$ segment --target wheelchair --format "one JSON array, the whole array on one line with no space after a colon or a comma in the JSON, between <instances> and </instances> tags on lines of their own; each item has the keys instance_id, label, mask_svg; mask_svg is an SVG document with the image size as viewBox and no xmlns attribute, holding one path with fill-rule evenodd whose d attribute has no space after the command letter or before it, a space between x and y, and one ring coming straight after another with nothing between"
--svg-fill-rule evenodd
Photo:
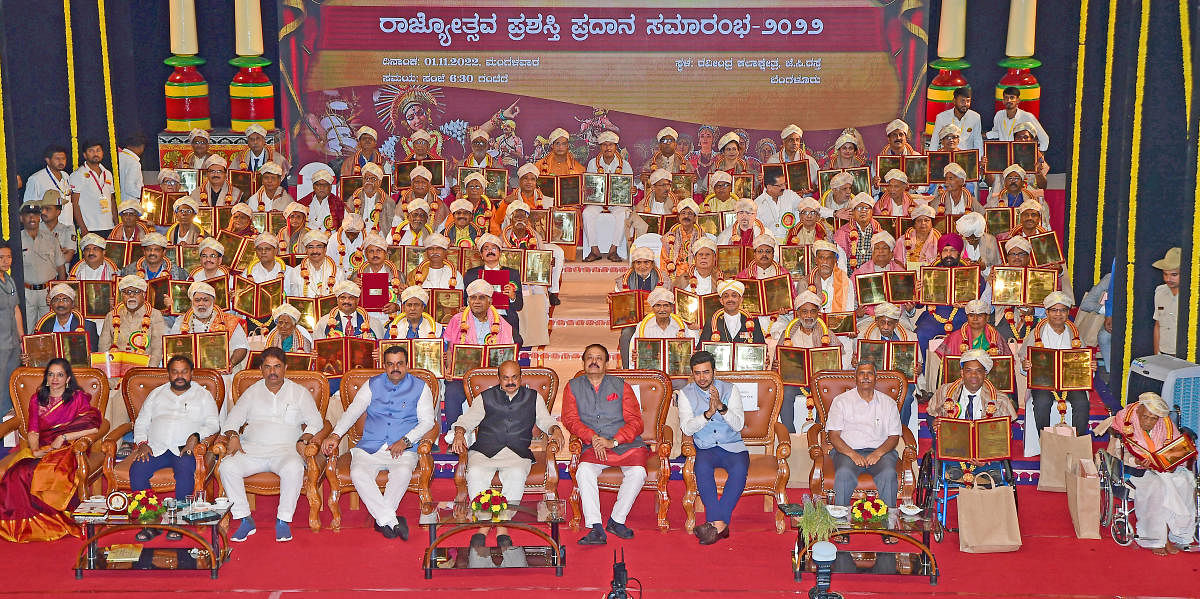
<instances>
[{"instance_id":1,"label":"wheelchair","mask_svg":"<svg viewBox=\"0 0 1200 599\"><path fill-rule=\"evenodd\" d=\"M1126 466L1121 455L1114 455L1106 449L1098 449L1095 454L1101 496L1100 501L1100 527L1109 529L1109 534L1117 544L1124 547L1130 545L1135 537L1133 494L1136 488L1131 479L1134 474L1133 469ZM1120 454L1124 451L1116 451Z\"/></svg>"},{"instance_id":2,"label":"wheelchair","mask_svg":"<svg viewBox=\"0 0 1200 599\"><path fill-rule=\"evenodd\" d=\"M953 476L961 471L960 461L954 460L943 460L938 457L937 444L937 435L934 433L931 447L922 457L919 464L917 484L914 490L914 503L935 513L940 526L935 527L934 540L941 543L946 529L957 533L957 528L950 528L946 526L949 502L957 498L960 489L969 485L960 478ZM975 474L987 472L993 476L996 484L1004 486L1016 486L1016 476L1010 458L983 463L974 470ZM930 430L934 430L931 422Z\"/></svg>"}]
</instances>

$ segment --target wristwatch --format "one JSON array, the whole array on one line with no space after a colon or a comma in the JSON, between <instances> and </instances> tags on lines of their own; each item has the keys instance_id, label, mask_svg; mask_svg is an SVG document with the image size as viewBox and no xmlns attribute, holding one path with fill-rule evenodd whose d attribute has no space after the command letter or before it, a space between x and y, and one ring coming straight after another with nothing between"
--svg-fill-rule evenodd
<instances>
[{"instance_id":1,"label":"wristwatch","mask_svg":"<svg viewBox=\"0 0 1200 599\"><path fill-rule=\"evenodd\" d=\"M719 411L717 412L723 415L727 413L728 409L728 405L722 404L720 408L716 411Z\"/></svg>"}]
</instances>

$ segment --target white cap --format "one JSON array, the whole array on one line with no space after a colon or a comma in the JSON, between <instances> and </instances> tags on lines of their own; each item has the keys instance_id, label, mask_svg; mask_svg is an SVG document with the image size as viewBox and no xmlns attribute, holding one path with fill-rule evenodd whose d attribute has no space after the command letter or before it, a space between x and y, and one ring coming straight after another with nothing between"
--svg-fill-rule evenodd
<instances>
[{"instance_id":1,"label":"white cap","mask_svg":"<svg viewBox=\"0 0 1200 599\"><path fill-rule=\"evenodd\" d=\"M239 203L234 205L231 209L231 214L242 214L248 217L252 217L253 213L249 205L243 203Z\"/></svg>"},{"instance_id":2,"label":"white cap","mask_svg":"<svg viewBox=\"0 0 1200 599\"><path fill-rule=\"evenodd\" d=\"M363 175L372 174L377 178L382 179L383 175L383 171L380 166L372 162L368 162L361 168L361 172Z\"/></svg>"},{"instance_id":3,"label":"white cap","mask_svg":"<svg viewBox=\"0 0 1200 599\"><path fill-rule=\"evenodd\" d=\"M279 239L269 231L261 233L254 238L254 246L257 247L263 244L278 248L279 244Z\"/></svg>"},{"instance_id":4,"label":"white cap","mask_svg":"<svg viewBox=\"0 0 1200 599\"><path fill-rule=\"evenodd\" d=\"M952 175L964 180L968 177L964 168L956 162L949 162L943 169L943 175L947 176Z\"/></svg>"},{"instance_id":5,"label":"white cap","mask_svg":"<svg viewBox=\"0 0 1200 599\"><path fill-rule=\"evenodd\" d=\"M355 134L355 139L359 139L365 134L370 136L375 139L378 139L378 135L375 129L368 126L361 126Z\"/></svg>"},{"instance_id":6,"label":"white cap","mask_svg":"<svg viewBox=\"0 0 1200 599\"><path fill-rule=\"evenodd\" d=\"M530 212L530 206L523 201L518 200L509 204L506 209L505 216L507 218L511 216L518 211L523 211L529 214Z\"/></svg>"},{"instance_id":7,"label":"white cap","mask_svg":"<svg viewBox=\"0 0 1200 599\"><path fill-rule=\"evenodd\" d=\"M884 302L884 303L876 305L874 311L876 318L881 317L889 318L895 320L899 320L901 316L901 309L900 307L888 302Z\"/></svg>"},{"instance_id":8,"label":"white cap","mask_svg":"<svg viewBox=\"0 0 1200 599\"><path fill-rule=\"evenodd\" d=\"M811 245L814 255L818 252L825 251L833 253L836 255L838 252L838 246L827 240L822 239L814 241Z\"/></svg>"},{"instance_id":9,"label":"white cap","mask_svg":"<svg viewBox=\"0 0 1200 599\"><path fill-rule=\"evenodd\" d=\"M77 296L75 289L69 285L63 283L59 283L52 286L47 297L51 299L58 296L63 295L68 296L71 300L75 300Z\"/></svg>"},{"instance_id":10,"label":"white cap","mask_svg":"<svg viewBox=\"0 0 1200 599\"><path fill-rule=\"evenodd\" d=\"M1028 211L1038 212L1040 214L1042 209L1042 205L1040 201L1036 199L1030 198L1024 201L1017 209L1018 214Z\"/></svg>"},{"instance_id":11,"label":"white cap","mask_svg":"<svg viewBox=\"0 0 1200 599\"><path fill-rule=\"evenodd\" d=\"M335 178L334 173L328 169L319 169L311 175L312 183L321 182L325 182L331 184L334 182Z\"/></svg>"},{"instance_id":12,"label":"white cap","mask_svg":"<svg viewBox=\"0 0 1200 599\"><path fill-rule=\"evenodd\" d=\"M215 298L217 295L215 289L209 284L203 281L194 281L189 287L187 293L189 299L194 299L195 296L199 294L205 294Z\"/></svg>"},{"instance_id":13,"label":"white cap","mask_svg":"<svg viewBox=\"0 0 1200 599\"><path fill-rule=\"evenodd\" d=\"M485 175L480 172L474 172L465 177L463 184L464 188L473 181L478 182L482 188L486 189L488 185L488 181Z\"/></svg>"},{"instance_id":14,"label":"white cap","mask_svg":"<svg viewBox=\"0 0 1200 599\"><path fill-rule=\"evenodd\" d=\"M427 201L421 198L419 198L409 202L405 208L405 212L409 214L419 210L428 213L430 212L429 206Z\"/></svg>"},{"instance_id":15,"label":"white cap","mask_svg":"<svg viewBox=\"0 0 1200 599\"><path fill-rule=\"evenodd\" d=\"M400 294L401 303L405 303L408 299L417 298L424 304L428 305L429 301L429 296L427 291L422 287L418 285L413 285L405 288Z\"/></svg>"},{"instance_id":16,"label":"white cap","mask_svg":"<svg viewBox=\"0 0 1200 599\"><path fill-rule=\"evenodd\" d=\"M1004 245L1006 253L1015 250L1020 250L1028 254L1032 254L1032 247L1027 238L1022 235L1018 235L1009 239Z\"/></svg>"},{"instance_id":17,"label":"white cap","mask_svg":"<svg viewBox=\"0 0 1200 599\"><path fill-rule=\"evenodd\" d=\"M121 214L127 211L132 211L140 215L142 214L142 207L140 201L135 199L121 201L118 207L118 214Z\"/></svg>"},{"instance_id":18,"label":"white cap","mask_svg":"<svg viewBox=\"0 0 1200 599\"><path fill-rule=\"evenodd\" d=\"M845 171L841 171L831 177L830 182L830 187L831 189L847 185L851 185L854 183L854 179L852 175Z\"/></svg>"},{"instance_id":19,"label":"white cap","mask_svg":"<svg viewBox=\"0 0 1200 599\"><path fill-rule=\"evenodd\" d=\"M228 167L228 163L225 158L214 153L206 158L203 163L203 168L208 169L214 167L219 167L223 169Z\"/></svg>"},{"instance_id":20,"label":"white cap","mask_svg":"<svg viewBox=\"0 0 1200 599\"><path fill-rule=\"evenodd\" d=\"M767 233L763 233L754 237L752 247L756 248L765 245L774 248L777 242L773 234Z\"/></svg>"},{"instance_id":21,"label":"white cap","mask_svg":"<svg viewBox=\"0 0 1200 599\"><path fill-rule=\"evenodd\" d=\"M1021 121L1014 126L1012 132L1013 135L1019 132L1024 131L1031 133L1034 138L1037 139L1037 130L1033 123L1029 121Z\"/></svg>"},{"instance_id":22,"label":"white cap","mask_svg":"<svg viewBox=\"0 0 1200 599\"><path fill-rule=\"evenodd\" d=\"M677 140L679 136L676 130L669 126L661 129L657 132L656 136L656 140L659 140L665 137L669 137Z\"/></svg>"},{"instance_id":23,"label":"white cap","mask_svg":"<svg viewBox=\"0 0 1200 599\"><path fill-rule=\"evenodd\" d=\"M720 170L711 173L709 177L709 182L711 186L715 188L716 185L720 183L726 183L732 185L732 177L730 173Z\"/></svg>"},{"instance_id":24,"label":"white cap","mask_svg":"<svg viewBox=\"0 0 1200 599\"><path fill-rule=\"evenodd\" d=\"M264 137L266 137L267 130L261 125L256 123L250 125L245 129L244 133L247 137L252 134L258 134Z\"/></svg>"},{"instance_id":25,"label":"white cap","mask_svg":"<svg viewBox=\"0 0 1200 599\"><path fill-rule=\"evenodd\" d=\"M474 212L474 207L470 201L464 198L460 198L452 202L450 206L451 213L461 211Z\"/></svg>"},{"instance_id":26,"label":"white cap","mask_svg":"<svg viewBox=\"0 0 1200 599\"><path fill-rule=\"evenodd\" d=\"M466 287L466 293L467 297L478 295L485 295L490 299L493 292L493 285L482 279L476 279Z\"/></svg>"},{"instance_id":27,"label":"white cap","mask_svg":"<svg viewBox=\"0 0 1200 599\"><path fill-rule=\"evenodd\" d=\"M536 165L532 163L527 163L519 168L517 172L518 176L518 179L522 178L529 174L532 174L536 176L540 176L540 171Z\"/></svg>"},{"instance_id":28,"label":"white cap","mask_svg":"<svg viewBox=\"0 0 1200 599\"><path fill-rule=\"evenodd\" d=\"M744 284L734 279L726 279L718 282L717 291L718 295L722 295L727 291L733 291L739 295L743 295L745 290Z\"/></svg>"},{"instance_id":29,"label":"white cap","mask_svg":"<svg viewBox=\"0 0 1200 599\"><path fill-rule=\"evenodd\" d=\"M1014 164L1007 167L1003 172L1002 178L1007 179L1008 175L1016 173L1023 179L1027 176L1027 172L1018 164Z\"/></svg>"},{"instance_id":30,"label":"white cap","mask_svg":"<svg viewBox=\"0 0 1200 599\"><path fill-rule=\"evenodd\" d=\"M1143 392L1138 397L1138 403L1142 404L1150 413L1161 418L1167 417L1170 411L1170 408L1164 399L1158 393L1152 392Z\"/></svg>"},{"instance_id":31,"label":"white cap","mask_svg":"<svg viewBox=\"0 0 1200 599\"><path fill-rule=\"evenodd\" d=\"M959 360L960 366L972 361L977 361L983 366L986 373L991 371L993 364L993 360L986 350L980 349L969 349L960 356Z\"/></svg>"},{"instance_id":32,"label":"white cap","mask_svg":"<svg viewBox=\"0 0 1200 599\"><path fill-rule=\"evenodd\" d=\"M600 133L597 139L598 143L611 143L615 144L619 143L619 136L615 132L609 131L604 131Z\"/></svg>"},{"instance_id":33,"label":"white cap","mask_svg":"<svg viewBox=\"0 0 1200 599\"><path fill-rule=\"evenodd\" d=\"M685 209L690 209L694 213L699 214L700 210L693 199L689 197L682 200L675 206L676 213L681 213Z\"/></svg>"},{"instance_id":34,"label":"white cap","mask_svg":"<svg viewBox=\"0 0 1200 599\"><path fill-rule=\"evenodd\" d=\"M735 142L741 147L741 139L736 132L731 131L722 136L716 146L718 150L722 150L729 142Z\"/></svg>"},{"instance_id":35,"label":"white cap","mask_svg":"<svg viewBox=\"0 0 1200 599\"><path fill-rule=\"evenodd\" d=\"M966 314L986 314L990 312L990 306L983 299L975 299L968 302L965 307Z\"/></svg>"},{"instance_id":36,"label":"white cap","mask_svg":"<svg viewBox=\"0 0 1200 599\"><path fill-rule=\"evenodd\" d=\"M861 204L865 204L873 208L874 206L874 200L867 192L860 192L852 197L849 203L852 209Z\"/></svg>"},{"instance_id":37,"label":"white cap","mask_svg":"<svg viewBox=\"0 0 1200 599\"><path fill-rule=\"evenodd\" d=\"M840 148L847 143L853 144L857 150L858 144L856 137L852 134L848 133L844 133L838 137L833 146L835 150Z\"/></svg>"},{"instance_id":38,"label":"white cap","mask_svg":"<svg viewBox=\"0 0 1200 599\"><path fill-rule=\"evenodd\" d=\"M168 180L172 180L176 182L181 182L180 176L176 170L169 168L161 168L158 174L158 182L162 183Z\"/></svg>"},{"instance_id":39,"label":"white cap","mask_svg":"<svg viewBox=\"0 0 1200 599\"><path fill-rule=\"evenodd\" d=\"M335 285L332 290L332 295L339 296L343 294L347 294L356 297L361 297L361 288L356 284L348 280L343 280Z\"/></svg>"},{"instance_id":40,"label":"white cap","mask_svg":"<svg viewBox=\"0 0 1200 599\"><path fill-rule=\"evenodd\" d=\"M960 136L962 132L961 128L957 125L953 123L949 123L942 127L938 135L939 140L951 135Z\"/></svg>"},{"instance_id":41,"label":"white cap","mask_svg":"<svg viewBox=\"0 0 1200 599\"><path fill-rule=\"evenodd\" d=\"M485 233L476 239L476 247L481 250L485 244L491 244L497 246L497 248L503 248L503 241L497 236L490 233Z\"/></svg>"},{"instance_id":42,"label":"white cap","mask_svg":"<svg viewBox=\"0 0 1200 599\"><path fill-rule=\"evenodd\" d=\"M657 304L662 303L674 304L675 301L673 292L669 291L664 287L657 287L647 296L646 304L651 307Z\"/></svg>"},{"instance_id":43,"label":"white cap","mask_svg":"<svg viewBox=\"0 0 1200 599\"><path fill-rule=\"evenodd\" d=\"M819 211L821 207L820 203L815 199L810 196L804 196L797 202L796 211L815 210Z\"/></svg>"},{"instance_id":44,"label":"white cap","mask_svg":"<svg viewBox=\"0 0 1200 599\"><path fill-rule=\"evenodd\" d=\"M652 249L642 246L635 246L630 251L630 263L637 261L642 260L654 261L654 253Z\"/></svg>"},{"instance_id":45,"label":"white cap","mask_svg":"<svg viewBox=\"0 0 1200 599\"><path fill-rule=\"evenodd\" d=\"M445 236L438 233L434 233L425 239L424 246L427 248L437 247L443 249L448 249L450 245L450 240Z\"/></svg>"},{"instance_id":46,"label":"white cap","mask_svg":"<svg viewBox=\"0 0 1200 599\"><path fill-rule=\"evenodd\" d=\"M923 202L917 202L909 213L912 218L923 217L933 218L936 213L932 206Z\"/></svg>"},{"instance_id":47,"label":"white cap","mask_svg":"<svg viewBox=\"0 0 1200 599\"><path fill-rule=\"evenodd\" d=\"M797 125L793 124L789 124L782 130L781 135L781 139L785 140L792 135L797 135L803 138L803 130Z\"/></svg>"},{"instance_id":48,"label":"white cap","mask_svg":"<svg viewBox=\"0 0 1200 599\"><path fill-rule=\"evenodd\" d=\"M136 273L134 274L126 275L119 280L118 285L118 290L133 289L144 291L148 288L147 282L141 275Z\"/></svg>"},{"instance_id":49,"label":"white cap","mask_svg":"<svg viewBox=\"0 0 1200 599\"><path fill-rule=\"evenodd\" d=\"M569 140L570 135L568 131L560 127L550 132L547 138L552 144L560 138L565 138Z\"/></svg>"},{"instance_id":50,"label":"white cap","mask_svg":"<svg viewBox=\"0 0 1200 599\"><path fill-rule=\"evenodd\" d=\"M206 140L211 140L211 135L207 130L195 128L190 131L189 136L189 140L193 140L198 137L202 137Z\"/></svg>"},{"instance_id":51,"label":"white cap","mask_svg":"<svg viewBox=\"0 0 1200 599\"><path fill-rule=\"evenodd\" d=\"M872 247L877 244L882 243L886 244L890 248L894 249L896 241L892 235L886 231L880 231L873 234L871 238L871 243Z\"/></svg>"},{"instance_id":52,"label":"white cap","mask_svg":"<svg viewBox=\"0 0 1200 599\"><path fill-rule=\"evenodd\" d=\"M974 211L970 211L958 219L955 225L957 232L965 237L981 237L985 230L985 220L982 215Z\"/></svg>"},{"instance_id":53,"label":"white cap","mask_svg":"<svg viewBox=\"0 0 1200 599\"><path fill-rule=\"evenodd\" d=\"M81 249L91 245L97 246L102 249L106 247L106 240L98 235L89 232L87 235L83 236L80 242Z\"/></svg>"},{"instance_id":54,"label":"white cap","mask_svg":"<svg viewBox=\"0 0 1200 599\"><path fill-rule=\"evenodd\" d=\"M288 316L298 323L300 319L300 311L289 303L283 303L275 308L272 312L272 319L277 320L282 316Z\"/></svg>"},{"instance_id":55,"label":"white cap","mask_svg":"<svg viewBox=\"0 0 1200 599\"><path fill-rule=\"evenodd\" d=\"M431 182L433 178L431 171L427 168L423 166L418 166L410 171L410 180L418 178L422 178L427 181Z\"/></svg>"},{"instance_id":56,"label":"white cap","mask_svg":"<svg viewBox=\"0 0 1200 599\"><path fill-rule=\"evenodd\" d=\"M169 242L165 236L156 232L150 232L143 236L141 243L142 247L156 246L165 248L169 246Z\"/></svg>"},{"instance_id":57,"label":"white cap","mask_svg":"<svg viewBox=\"0 0 1200 599\"><path fill-rule=\"evenodd\" d=\"M206 249L210 249L223 256L225 252L224 246L212 237L206 237L199 242L197 250L202 251Z\"/></svg>"},{"instance_id":58,"label":"white cap","mask_svg":"<svg viewBox=\"0 0 1200 599\"><path fill-rule=\"evenodd\" d=\"M706 237L702 237L691 243L690 250L693 256L697 254L702 249L707 249L717 254L717 246L714 241Z\"/></svg>"},{"instance_id":59,"label":"white cap","mask_svg":"<svg viewBox=\"0 0 1200 599\"><path fill-rule=\"evenodd\" d=\"M813 291L806 289L794 297L794 306L798 308L806 304L812 304L819 307L822 305L821 298Z\"/></svg>"},{"instance_id":60,"label":"white cap","mask_svg":"<svg viewBox=\"0 0 1200 599\"><path fill-rule=\"evenodd\" d=\"M378 233L372 231L365 233L362 246L364 250L368 247L376 247L387 250L388 245L387 241L383 236Z\"/></svg>"},{"instance_id":61,"label":"white cap","mask_svg":"<svg viewBox=\"0 0 1200 599\"><path fill-rule=\"evenodd\" d=\"M889 135L894 131L899 130L908 135L910 135L910 129L907 123L900 119L895 119L888 124L885 129L885 134Z\"/></svg>"},{"instance_id":62,"label":"white cap","mask_svg":"<svg viewBox=\"0 0 1200 599\"><path fill-rule=\"evenodd\" d=\"M262 174L271 174L283 177L283 169L279 164L273 161L268 161L260 167L258 172Z\"/></svg>"},{"instance_id":63,"label":"white cap","mask_svg":"<svg viewBox=\"0 0 1200 599\"><path fill-rule=\"evenodd\" d=\"M319 243L323 245L328 245L328 236L323 232L315 229L311 229L302 236L301 244L304 248L313 243Z\"/></svg>"},{"instance_id":64,"label":"white cap","mask_svg":"<svg viewBox=\"0 0 1200 599\"><path fill-rule=\"evenodd\" d=\"M1053 291L1044 298L1043 307L1048 309L1057 304L1061 304L1069 309L1073 306L1073 299L1067 294L1062 291Z\"/></svg>"},{"instance_id":65,"label":"white cap","mask_svg":"<svg viewBox=\"0 0 1200 599\"><path fill-rule=\"evenodd\" d=\"M672 174L664 169L658 168L651 172L649 176L649 182L652 186L659 181L667 180L668 181L672 181Z\"/></svg>"},{"instance_id":66,"label":"white cap","mask_svg":"<svg viewBox=\"0 0 1200 599\"><path fill-rule=\"evenodd\" d=\"M897 180L902 182L906 184L909 182L906 174L898 169L890 169L884 177L884 183L889 182L893 180Z\"/></svg>"},{"instance_id":67,"label":"white cap","mask_svg":"<svg viewBox=\"0 0 1200 599\"><path fill-rule=\"evenodd\" d=\"M299 212L307 216L308 212L308 207L296 201L292 201L285 207L284 212L285 218L295 212Z\"/></svg>"}]
</instances>

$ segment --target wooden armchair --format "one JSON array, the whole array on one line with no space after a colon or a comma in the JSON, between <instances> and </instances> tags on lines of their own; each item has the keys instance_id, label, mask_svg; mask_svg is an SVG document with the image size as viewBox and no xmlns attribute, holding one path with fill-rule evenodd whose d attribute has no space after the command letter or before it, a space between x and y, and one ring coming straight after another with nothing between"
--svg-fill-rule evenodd
<instances>
[{"instance_id":1,"label":"wooden armchair","mask_svg":"<svg viewBox=\"0 0 1200 599\"><path fill-rule=\"evenodd\" d=\"M743 497L749 495L762 495L774 500L777 505L787 503L786 488L790 473L787 461L791 453L790 436L786 427L777 420L783 399L782 382L777 372L769 371L751 372L724 372L719 375L720 380L733 384L744 383L756 385L757 410L745 412L745 420L741 435L744 443L750 450L750 460ZM682 443L682 452L686 458L683 473L686 490L683 505L686 514L685 527L690 534L694 530L696 519L697 482L695 475L696 450L691 435L684 435ZM785 532L787 522L781 511L774 509L777 533ZM717 489L723 490L727 476L725 470L717 470L715 474ZM753 448L762 448L761 452Z\"/></svg>"},{"instance_id":2,"label":"wooden armchair","mask_svg":"<svg viewBox=\"0 0 1200 599\"><path fill-rule=\"evenodd\" d=\"M101 371L90 368L72 368L73 374L83 390L91 395L91 403L101 414L101 423L98 432L74 440L72 444L77 464L76 481L77 496L82 500L89 496L93 487L99 480L102 473L103 454L97 444L108 431L110 424L104 417L109 397L108 380ZM17 367L8 383L15 416L0 425L0 437L16 430L19 436L17 449L25 445L28 428L29 408L35 394L43 379L44 369L33 367Z\"/></svg>"},{"instance_id":3,"label":"wooden armchair","mask_svg":"<svg viewBox=\"0 0 1200 599\"><path fill-rule=\"evenodd\" d=\"M325 465L325 476L330 486L331 492L328 503L331 513L331 528L336 531L341 527L340 495L349 493L351 510L359 510L359 498L350 476L351 453L339 454L341 448L335 447L333 455L329 457ZM436 446L440 430L435 417L435 423L417 445L418 463L408 487L408 491L418 493L422 513L429 513L433 509L430 488L434 467L432 452ZM340 389L340 397L344 409L348 409L359 389L365 385L371 377L383 373L383 369L354 369L343 376ZM429 387L435 402L439 392L439 381L434 374L426 369L409 369L410 374L421 379ZM366 418L365 412L347 432L345 437L350 447L356 445L362 437ZM376 481L381 490L386 486L389 474L387 470L382 470L377 474Z\"/></svg>"},{"instance_id":4,"label":"wooden armchair","mask_svg":"<svg viewBox=\"0 0 1200 599\"><path fill-rule=\"evenodd\" d=\"M823 429L833 399L838 395L855 387L854 371L823 371L816 374L812 385L817 413L817 421L808 431L809 452L814 464L810 479L810 489L814 496L823 496L834 489L834 467L830 453L833 449L828 432ZM912 495L915 482L912 472L913 463L916 457L917 443L908 427L902 424L901 447L896 447L900 452L900 459L897 465L897 475L899 479L899 503L905 503ZM877 373L876 389L896 400L898 410L902 406L908 382L901 373L893 371L881 371ZM865 473L859 475L855 495L860 495L875 488L873 478Z\"/></svg>"},{"instance_id":5,"label":"wooden armchair","mask_svg":"<svg viewBox=\"0 0 1200 599\"><path fill-rule=\"evenodd\" d=\"M308 500L310 529L315 532L320 530L321 489L317 484L323 474L325 458L320 451L320 445L333 428L326 420L322 429L312 437L304 452L305 477L302 489ZM288 371L285 378L302 386L312 394L318 410L324 417L330 397L328 380L323 373L304 371ZM248 502L253 510L255 495L278 495L280 488L278 475L270 472L260 472L245 478L245 486ZM247 389L263 378L260 370L246 370L236 374L232 381L231 409ZM223 434L214 442L213 451L218 458L215 470L219 474L220 464L227 452L227 439Z\"/></svg>"},{"instance_id":6,"label":"wooden armchair","mask_svg":"<svg viewBox=\"0 0 1200 599\"><path fill-rule=\"evenodd\" d=\"M129 457L116 463L115 454L121 438L132 429L142 406L151 391L169 381L166 368L133 368L122 377L121 393L131 421L114 429L103 440L101 447L104 454L103 471L108 490L130 490L130 468L133 462ZM202 490L211 476L216 457L208 452L221 431L198 442L193 451L196 462L194 485L195 490ZM220 373L209 369L194 369L192 375L192 382L205 388L211 393L219 410L225 395L224 383ZM174 493L175 483L173 474L166 469L155 472L150 481L151 489L157 493Z\"/></svg>"},{"instance_id":7,"label":"wooden armchair","mask_svg":"<svg viewBox=\"0 0 1200 599\"><path fill-rule=\"evenodd\" d=\"M542 459L535 459L526 480L525 493L541 494L546 499L557 499L559 478L556 455L560 448L555 439L546 437L535 425L531 447L535 456L542 453ZM540 393L546 404L547 411L552 412L556 400L559 381L556 371L548 368L531 367L522 369L522 385ZM473 369L467 374L464 382L468 406L485 390L499 384L498 370L494 368ZM471 501L466 482L467 453L459 454L458 464L455 471L456 501ZM497 490L503 489L496 475L491 486Z\"/></svg>"},{"instance_id":8,"label":"wooden armchair","mask_svg":"<svg viewBox=\"0 0 1200 599\"><path fill-rule=\"evenodd\" d=\"M647 474L643 489L656 491L658 529L664 531L669 528L667 516L669 501L667 486L670 473L669 462L672 440L672 433L665 423L672 393L672 384L663 371L645 370L610 370L607 374L621 378L633 388L640 398L644 428L642 437L651 450L646 465ZM622 478L618 468L606 468L598 478L598 489L615 492L619 490ZM571 434L568 445L571 459L567 469L574 480L583 448L583 441ZM578 485L574 485L570 498L573 513L570 525L577 530L582 525L582 512ZM582 376L584 371L578 371L574 377Z\"/></svg>"}]
</instances>

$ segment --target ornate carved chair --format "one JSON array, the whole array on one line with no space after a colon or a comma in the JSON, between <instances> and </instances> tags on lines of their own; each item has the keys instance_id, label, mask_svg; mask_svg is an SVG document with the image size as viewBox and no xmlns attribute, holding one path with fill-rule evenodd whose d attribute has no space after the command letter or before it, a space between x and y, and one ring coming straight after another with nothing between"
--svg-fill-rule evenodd
<instances>
[{"instance_id":1,"label":"ornate carved chair","mask_svg":"<svg viewBox=\"0 0 1200 599\"><path fill-rule=\"evenodd\" d=\"M121 392L131 421L114 429L105 437L101 446L104 453L103 471L108 490L130 490L130 468L133 460L129 457L117 463L115 459L116 449L121 438L132 429L142 406L149 393L169 380L166 368L134 368L127 372L122 379ZM209 452L220 432L198 442L193 452L196 462L194 485L195 490L203 490L211 475L217 457ZM194 369L192 375L192 382L205 388L211 393L219 410L225 397L224 383L220 373L209 369ZM173 473L166 469L154 473L150 482L152 490L159 494L174 493L175 485Z\"/></svg>"},{"instance_id":2,"label":"ornate carved chair","mask_svg":"<svg viewBox=\"0 0 1200 599\"><path fill-rule=\"evenodd\" d=\"M717 377L724 382L756 385L757 410L745 412L745 420L741 435L745 444L750 450L750 460L743 497L750 495L762 495L774 500L776 505L787 503L786 487L790 474L787 460L791 452L790 436L785 426L777 420L783 399L782 382L777 372L770 371L724 372ZM695 473L696 450L691 435L684 435L681 449L686 459L683 472L686 491L683 503L686 516L685 527L689 533L694 529L696 518L697 484ZM783 533L786 527L784 514L774 509L776 532ZM725 470L716 470L715 475L717 490L723 490L727 476ZM743 402L747 394L743 393ZM753 448L762 448L761 452Z\"/></svg>"},{"instance_id":3,"label":"ornate carved chair","mask_svg":"<svg viewBox=\"0 0 1200 599\"><path fill-rule=\"evenodd\" d=\"M816 374L812 385L817 413L817 421L808 431L809 452L814 464L810 479L810 490L814 495L823 496L834 489L834 466L829 454L833 449L828 432L823 428L834 397L855 387L854 371L823 371ZM912 495L915 482L912 472L913 463L916 457L917 444L910 430L902 424L902 447L896 447L900 452L900 459L897 465L897 473L899 480L899 503L905 503ZM893 371L881 371L877 373L876 389L896 400L898 410L903 401L907 383L903 374ZM855 495L860 495L875 488L873 477L864 473L859 475Z\"/></svg>"},{"instance_id":4,"label":"ornate carved chair","mask_svg":"<svg viewBox=\"0 0 1200 599\"><path fill-rule=\"evenodd\" d=\"M302 491L307 498L309 506L309 524L313 532L320 531L321 490L318 484L325 466L325 456L321 455L320 444L333 428L326 419L323 427L311 440L304 453L305 475ZM287 371L286 378L302 386L312 394L318 410L324 417L330 397L328 380L323 373L304 371ZM278 475L270 472L261 472L246 477L245 486L248 502L253 510L255 495L278 495L280 488ZM232 382L231 409L247 389L263 378L259 370L246 370L236 374ZM219 457L215 470L219 473L220 463L227 453L227 439L223 435L214 443L213 452Z\"/></svg>"},{"instance_id":5,"label":"ornate carved chair","mask_svg":"<svg viewBox=\"0 0 1200 599\"><path fill-rule=\"evenodd\" d=\"M549 438L535 427L531 448L536 458L541 453L541 459L534 459L525 486L525 493L541 494L547 499L557 499L559 476L556 455L560 448L553 438ZM559 383L557 374L553 369L538 367L522 368L522 385L540 393L546 404L547 410L553 412ZM485 390L498 384L499 379L497 368L473 369L468 373L464 382L468 405L474 402L479 394ZM466 480L467 453L460 454L455 473L456 501L470 501ZM493 480L492 487L498 490L502 489L497 476Z\"/></svg>"},{"instance_id":6,"label":"ornate carved chair","mask_svg":"<svg viewBox=\"0 0 1200 599\"><path fill-rule=\"evenodd\" d=\"M644 427L642 437L651 450L646 465L647 474L643 489L654 490L656 494L658 528L664 532L670 527L667 518L669 503L667 487L670 472L669 464L672 436L671 431L665 424L672 391L671 382L664 372L649 370L610 370L608 374L624 379L640 397ZM602 490L615 492L619 490L622 479L618 468L606 468L598 477L598 488ZM584 442L571 434L568 445L571 457L568 468L573 480L578 467ZM579 488L575 484L570 497L573 512L571 522L571 527L577 529L583 524ZM575 376L582 376L584 371L578 371Z\"/></svg>"},{"instance_id":7,"label":"ornate carved chair","mask_svg":"<svg viewBox=\"0 0 1200 599\"><path fill-rule=\"evenodd\" d=\"M75 439L72 443L77 463L77 495L81 500L89 496L93 486L98 482L102 473L103 454L98 443L108 431L110 424L104 417L109 397L108 380L101 371L90 368L72 368L73 374L83 390L91 395L91 403L101 414L101 425L96 433ZM15 416L0 425L0 437L16 430L19 436L18 448L25 445L28 428L29 406L43 378L44 369L33 367L17 367L8 383Z\"/></svg>"},{"instance_id":8,"label":"ornate carved chair","mask_svg":"<svg viewBox=\"0 0 1200 599\"><path fill-rule=\"evenodd\" d=\"M342 454L336 446L333 455L328 458L325 467L325 475L332 491L327 503L331 513L331 528L336 531L341 528L341 513L339 500L342 494L349 494L351 510L359 510L359 498L350 476L351 456L349 452ZM435 417L435 424L422 438L417 447L418 463L407 490L418 494L422 514L432 510L430 487L434 466L432 452L437 443L440 428ZM383 369L353 369L342 377L340 396L344 409L348 409L358 391L371 377L383 373ZM429 387L436 403L440 382L429 370L413 368L408 373L421 379ZM348 431L345 438L351 448L362 438L366 417L365 412ZM377 473L376 482L382 490L386 485L389 474L386 469Z\"/></svg>"}]
</instances>

